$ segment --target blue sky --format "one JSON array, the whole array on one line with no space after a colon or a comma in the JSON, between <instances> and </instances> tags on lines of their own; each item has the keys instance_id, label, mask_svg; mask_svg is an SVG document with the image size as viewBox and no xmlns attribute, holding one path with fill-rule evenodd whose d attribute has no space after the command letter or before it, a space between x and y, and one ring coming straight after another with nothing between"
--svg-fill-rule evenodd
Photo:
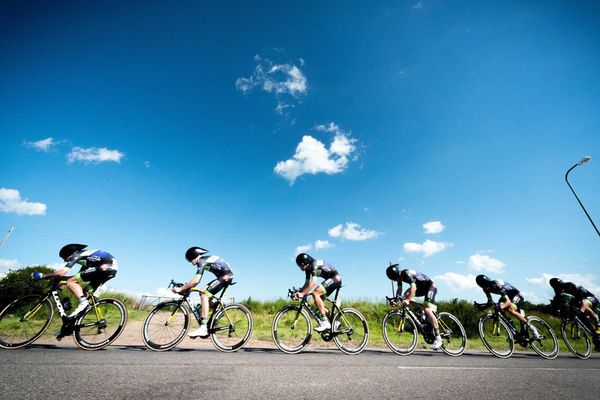
<instances>
[{"instance_id":1,"label":"blue sky","mask_svg":"<svg viewBox=\"0 0 600 400\"><path fill-rule=\"evenodd\" d=\"M299 248L335 264L345 278L344 297L380 299L391 292L384 270L390 261L427 273L439 286L439 298L484 299L473 280L479 272L514 283L530 301L545 301L550 294L546 280L553 275L577 281L600 295L599 239L563 180L566 170L587 154L593 161L574 169L569 179L593 218L600 223L600 48L599 5L592 2L447 2L426 0L389 2L204 4L200 2L75 2L41 3L2 2L0 6L0 230L16 229L0 251L0 272L32 264L57 264L60 246L77 241L111 252L119 261L120 271L109 287L133 293L162 293L170 279L188 280L195 269L183 259L186 248L198 244L231 263L239 283L230 295L263 299L284 297L289 287L304 282L293 260Z\"/></svg>"}]
</instances>

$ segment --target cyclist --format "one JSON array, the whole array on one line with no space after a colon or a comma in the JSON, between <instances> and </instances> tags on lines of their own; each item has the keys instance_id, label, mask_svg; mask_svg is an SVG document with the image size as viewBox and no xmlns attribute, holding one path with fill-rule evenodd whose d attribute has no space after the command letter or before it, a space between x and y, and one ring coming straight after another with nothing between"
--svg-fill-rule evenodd
<instances>
[{"instance_id":1,"label":"cyclist","mask_svg":"<svg viewBox=\"0 0 600 400\"><path fill-rule=\"evenodd\" d=\"M209 299L220 291L228 284L232 281L233 272L228 263L218 256L210 256L205 254L209 251L199 247L191 247L185 252L185 259L197 267L197 272L194 278L182 286L172 288L173 292L178 294L182 292L186 292L199 284L205 271L209 271L217 277L211 281L200 290L201 304L201 312L200 327L188 334L191 338L208 336L208 331L207 324L209 308Z\"/></svg>"},{"instance_id":2,"label":"cyclist","mask_svg":"<svg viewBox=\"0 0 600 400\"><path fill-rule=\"evenodd\" d=\"M486 295L488 303L492 303L492 299L491 294L497 294L501 296L498 302L498 306L500 310L506 310L521 322L522 332L525 326L527 326L531 332L533 339L537 340L540 336L536 328L528 323L522 311L522 306L524 302L524 299L520 291L509 283L502 280L492 280L485 275L481 274L476 277L476 284L481 287Z\"/></svg>"},{"instance_id":3,"label":"cyclist","mask_svg":"<svg viewBox=\"0 0 600 400\"><path fill-rule=\"evenodd\" d=\"M116 259L112 255L105 251L101 250L85 250L88 246L84 244L69 244L62 247L58 256L68 263L62 268L53 273L43 274L40 272L31 273L34 280L64 276L71 268L77 264L81 265L80 271L77 275L69 277L65 283L68 288L79 301L78 305L68 317L74 317L84 310L89 304L83 289L84 288L88 289L93 292L102 284L115 277L118 269L118 264Z\"/></svg>"},{"instance_id":4,"label":"cyclist","mask_svg":"<svg viewBox=\"0 0 600 400\"><path fill-rule=\"evenodd\" d=\"M434 313L437 309L435 301L435 297L437 293L437 288L431 279L426 275L411 269L406 269L400 270L397 263L387 267L386 272L387 277L391 280L397 282L398 286L396 293L396 299L403 297L402 302L408 305L414 297L424 296L424 310L427 318L433 328L435 339L430 349L437 350L443 345L440 334L438 323ZM408 289L402 295L402 282L409 284Z\"/></svg>"},{"instance_id":5,"label":"cyclist","mask_svg":"<svg viewBox=\"0 0 600 400\"><path fill-rule=\"evenodd\" d=\"M553 278L549 280L550 286L554 289L555 295L551 302L555 307L567 300L562 298L562 295L566 295L571 298L570 304L579 308L580 312L584 313L592 323L596 326L595 336L597 339L600 334L600 321L598 315L593 309L597 309L599 302L595 295L590 292L586 289L572 282L564 282L558 278Z\"/></svg>"},{"instance_id":6,"label":"cyclist","mask_svg":"<svg viewBox=\"0 0 600 400\"><path fill-rule=\"evenodd\" d=\"M342 279L335 267L331 264L323 260L317 260L305 253L299 253L296 258L296 263L301 270L305 272L306 277L304 285L299 291L294 293L292 298L297 299L312 293L315 303L321 315L321 319L314 331L321 332L332 328L329 320L329 310L325 307L322 296L328 296L342 285ZM317 277L322 277L324 280L317 286Z\"/></svg>"}]
</instances>

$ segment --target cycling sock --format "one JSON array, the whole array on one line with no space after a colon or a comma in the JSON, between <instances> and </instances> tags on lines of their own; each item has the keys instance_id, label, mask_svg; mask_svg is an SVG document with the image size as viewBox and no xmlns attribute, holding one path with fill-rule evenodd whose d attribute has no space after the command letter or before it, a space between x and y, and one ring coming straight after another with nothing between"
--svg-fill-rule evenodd
<instances>
[{"instance_id":1,"label":"cycling sock","mask_svg":"<svg viewBox=\"0 0 600 400\"><path fill-rule=\"evenodd\" d=\"M200 320L200 325L206 325L207 323L207 318L201 317Z\"/></svg>"},{"instance_id":2,"label":"cycling sock","mask_svg":"<svg viewBox=\"0 0 600 400\"><path fill-rule=\"evenodd\" d=\"M87 300L85 296L81 296L78 298L79 304L84 303L87 301Z\"/></svg>"}]
</instances>

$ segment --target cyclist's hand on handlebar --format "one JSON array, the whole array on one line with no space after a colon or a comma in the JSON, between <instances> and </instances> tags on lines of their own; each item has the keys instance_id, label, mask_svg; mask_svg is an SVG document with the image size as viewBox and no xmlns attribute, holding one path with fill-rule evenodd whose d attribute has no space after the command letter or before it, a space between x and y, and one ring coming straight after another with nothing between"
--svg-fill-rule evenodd
<instances>
[{"instance_id":1,"label":"cyclist's hand on handlebar","mask_svg":"<svg viewBox=\"0 0 600 400\"><path fill-rule=\"evenodd\" d=\"M35 281L43 279L43 274L40 272L36 272L38 271L31 273L31 279Z\"/></svg>"}]
</instances>

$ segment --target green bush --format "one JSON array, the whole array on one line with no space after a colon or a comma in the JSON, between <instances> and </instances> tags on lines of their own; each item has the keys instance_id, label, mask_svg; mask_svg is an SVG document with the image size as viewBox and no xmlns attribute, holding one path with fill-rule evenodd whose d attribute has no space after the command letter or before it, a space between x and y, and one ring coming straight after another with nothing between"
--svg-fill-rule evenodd
<instances>
[{"instance_id":1,"label":"green bush","mask_svg":"<svg viewBox=\"0 0 600 400\"><path fill-rule=\"evenodd\" d=\"M31 273L38 271L44 273L49 273L54 271L46 266L32 266L10 271L0 280L0 309L3 309L7 304L20 297L37 292L42 288L46 287L46 281L31 281Z\"/></svg>"}]
</instances>

